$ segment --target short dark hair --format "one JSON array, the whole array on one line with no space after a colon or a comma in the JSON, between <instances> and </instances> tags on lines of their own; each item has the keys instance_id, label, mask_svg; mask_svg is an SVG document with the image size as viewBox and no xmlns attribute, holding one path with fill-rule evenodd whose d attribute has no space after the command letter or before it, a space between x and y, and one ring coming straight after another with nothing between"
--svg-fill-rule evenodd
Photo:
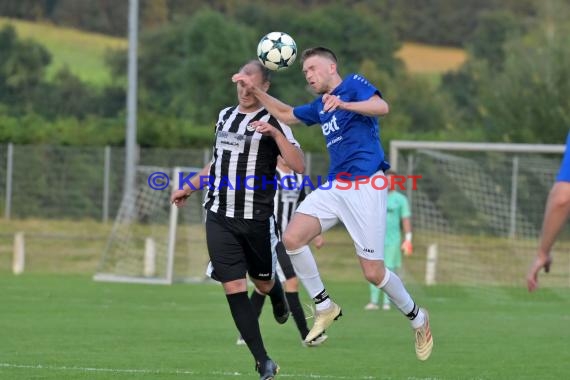
<instances>
[{"instance_id":1,"label":"short dark hair","mask_svg":"<svg viewBox=\"0 0 570 380\"><path fill-rule=\"evenodd\" d=\"M271 71L264 66L258 59L253 59L244 64L240 69L241 72L246 66L250 65L254 65L259 71L262 75L262 77L263 83L272 81L271 80Z\"/></svg>"},{"instance_id":2,"label":"short dark hair","mask_svg":"<svg viewBox=\"0 0 570 380\"><path fill-rule=\"evenodd\" d=\"M309 58L313 56L321 56L327 58L331 60L336 64L337 62L337 58L333 51L325 47L319 46L320 47L315 47L304 50L301 55L300 59L300 63L303 64L306 59Z\"/></svg>"}]
</instances>

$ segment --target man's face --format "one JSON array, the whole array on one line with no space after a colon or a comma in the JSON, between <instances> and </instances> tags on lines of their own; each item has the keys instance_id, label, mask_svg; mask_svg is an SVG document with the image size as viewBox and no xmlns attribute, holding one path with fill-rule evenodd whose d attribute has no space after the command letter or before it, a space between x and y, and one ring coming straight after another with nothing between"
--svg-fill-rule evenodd
<instances>
[{"instance_id":1,"label":"man's face","mask_svg":"<svg viewBox=\"0 0 570 380\"><path fill-rule=\"evenodd\" d=\"M323 94L331 90L330 85L333 73L336 73L336 64L330 60L324 57L317 55L306 58L303 64L303 72L310 87L318 94Z\"/></svg>"},{"instance_id":2,"label":"man's face","mask_svg":"<svg viewBox=\"0 0 570 380\"><path fill-rule=\"evenodd\" d=\"M238 82L237 83L237 92L240 108L244 111L248 112L253 111L259 109L261 105L255 96ZM263 82L263 78L261 73L258 68L253 65L246 65L239 73L246 74L251 80L253 85L266 91L269 84Z\"/></svg>"}]
</instances>

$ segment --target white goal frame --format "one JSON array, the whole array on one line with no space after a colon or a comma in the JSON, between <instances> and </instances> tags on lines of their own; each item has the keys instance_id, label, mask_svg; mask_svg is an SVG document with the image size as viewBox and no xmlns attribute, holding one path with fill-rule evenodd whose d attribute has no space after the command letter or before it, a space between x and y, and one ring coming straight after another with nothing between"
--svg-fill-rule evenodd
<instances>
[{"instance_id":1,"label":"white goal frame","mask_svg":"<svg viewBox=\"0 0 570 380\"><path fill-rule=\"evenodd\" d=\"M555 154L564 153L565 149L565 144L535 144L513 143L481 143L459 142L412 141L410 140L392 140L390 143L390 163L393 170L398 172L398 154L400 150L407 149L429 149L447 151L457 151L488 152L521 153L536 153Z\"/></svg>"},{"instance_id":2,"label":"white goal frame","mask_svg":"<svg viewBox=\"0 0 570 380\"><path fill-rule=\"evenodd\" d=\"M175 281L174 276L176 233L178 222L179 210L174 204L170 204L169 209L168 237L167 250L166 273L165 277L159 278L155 277L133 276L110 273L96 273L93 277L94 281L107 282L132 283L143 284L166 285L172 285ZM178 173L187 172L193 172L198 173L203 169L195 167L174 167L171 171L171 177L170 186L162 191L171 191L172 188L178 189L180 184ZM115 232L121 222L119 213L115 221L111 235ZM203 279L189 279L184 282L198 282ZM123 199L122 203L129 202L128 200ZM138 168L149 168L140 165Z\"/></svg>"},{"instance_id":3,"label":"white goal frame","mask_svg":"<svg viewBox=\"0 0 570 380\"><path fill-rule=\"evenodd\" d=\"M398 140L392 140L390 143L390 161L391 169L398 173L398 159L400 150L418 150L422 149L443 151L483 152L520 153L551 154L564 154L566 146L563 144L536 144L514 143L486 143L452 142L422 141ZM511 209L511 213L510 217L511 223L511 234L513 237L515 230L517 187L512 185L511 201L510 205ZM515 157L513 161L513 172L511 180L513 184L517 182L518 176L518 159Z\"/></svg>"},{"instance_id":4,"label":"white goal frame","mask_svg":"<svg viewBox=\"0 0 570 380\"><path fill-rule=\"evenodd\" d=\"M510 202L510 222L509 237L514 239L516 230L517 190L518 172L519 170L517 153L524 154L553 154L564 155L566 148L566 144L533 144L511 143L487 143L453 142L419 141L401 140L392 140L390 143L389 157L391 168L400 174L404 174L407 171L409 175L412 170L413 164L412 160L407 162L408 167L399 167L399 159L403 151L420 151L422 150L468 152L477 152L486 153L491 152L516 154L512 159L512 170ZM428 246L425 274L425 284L432 285L436 283L437 245L435 243ZM400 163L405 165L405 161Z\"/></svg>"}]
</instances>

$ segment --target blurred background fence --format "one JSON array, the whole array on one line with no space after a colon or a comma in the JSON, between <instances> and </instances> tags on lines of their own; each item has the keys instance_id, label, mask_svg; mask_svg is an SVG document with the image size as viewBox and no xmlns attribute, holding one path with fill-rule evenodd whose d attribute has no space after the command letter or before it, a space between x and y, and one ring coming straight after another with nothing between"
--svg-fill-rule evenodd
<instances>
[{"instance_id":1,"label":"blurred background fence","mask_svg":"<svg viewBox=\"0 0 570 380\"><path fill-rule=\"evenodd\" d=\"M90 219L106 222L113 220L119 207L123 193L125 162L125 152L123 147L79 147L38 145L40 146L4 144L0 147L0 210L5 219L20 218L75 219ZM179 166L203 167L211 158L210 149L185 149L141 148L138 152L140 166L174 167ZM306 159L309 170L322 175L326 175L328 162L326 155L308 153Z\"/></svg>"},{"instance_id":2,"label":"blurred background fence","mask_svg":"<svg viewBox=\"0 0 570 380\"><path fill-rule=\"evenodd\" d=\"M171 174L175 167L201 167L211 159L210 149L139 148L138 197L147 205L136 210L137 236L116 228L115 217L120 209L123 195L124 149L115 147L76 147L37 145L0 145L0 211L4 217L0 222L0 271L11 268L15 234L21 230L25 235L26 271L39 272L94 274L104 261L106 266L121 254L109 250L113 242L134 239L135 255L144 255L144 240L151 235L163 249L168 245L169 191L152 191L147 182L148 173L156 170ZM399 174L420 176L417 190L412 190L410 181L404 193L411 199L415 254L405 260L404 275L409 282L473 285L520 285L537 245L546 198L559 167L563 147L559 145L556 153L453 152L426 148L400 149L395 161ZM189 206L180 211L176 241L175 275L179 278L202 276L207 259L200 197L191 197ZM338 279L362 281L354 256L353 245L347 233L340 227L326 233L327 248L316 252L322 270ZM570 287L570 254L556 254L556 264L543 285ZM327 155L306 153L307 167L316 184L316 176L327 174L328 160ZM567 227L555 249L566 252L570 246L570 232ZM437 269L428 277L429 250L436 255Z\"/></svg>"}]
</instances>

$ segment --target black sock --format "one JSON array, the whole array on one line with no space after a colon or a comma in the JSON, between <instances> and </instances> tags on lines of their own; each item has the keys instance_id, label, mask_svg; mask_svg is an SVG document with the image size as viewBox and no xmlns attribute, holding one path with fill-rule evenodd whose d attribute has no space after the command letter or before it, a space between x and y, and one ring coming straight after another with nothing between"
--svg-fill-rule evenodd
<instances>
[{"instance_id":1,"label":"black sock","mask_svg":"<svg viewBox=\"0 0 570 380\"><path fill-rule=\"evenodd\" d=\"M284 298L285 298L282 286L279 278L276 274L275 279L275 283L272 289L266 294L270 297L272 304L279 303L283 303L285 302Z\"/></svg>"},{"instance_id":2,"label":"black sock","mask_svg":"<svg viewBox=\"0 0 570 380\"><path fill-rule=\"evenodd\" d=\"M251 296L250 295L250 300L254 310L255 311L258 319L260 315L265 301L266 296L263 294L258 293L256 290L253 290Z\"/></svg>"},{"instance_id":3,"label":"black sock","mask_svg":"<svg viewBox=\"0 0 570 380\"><path fill-rule=\"evenodd\" d=\"M309 331L307 323L303 309L300 301L298 292L286 292L285 294L292 314L298 329L303 340L305 338Z\"/></svg>"},{"instance_id":4,"label":"black sock","mask_svg":"<svg viewBox=\"0 0 570 380\"><path fill-rule=\"evenodd\" d=\"M263 343L257 317L246 292L241 292L233 294L226 295L234 321L238 330L256 361L262 363L268 359L268 356Z\"/></svg>"}]
</instances>

